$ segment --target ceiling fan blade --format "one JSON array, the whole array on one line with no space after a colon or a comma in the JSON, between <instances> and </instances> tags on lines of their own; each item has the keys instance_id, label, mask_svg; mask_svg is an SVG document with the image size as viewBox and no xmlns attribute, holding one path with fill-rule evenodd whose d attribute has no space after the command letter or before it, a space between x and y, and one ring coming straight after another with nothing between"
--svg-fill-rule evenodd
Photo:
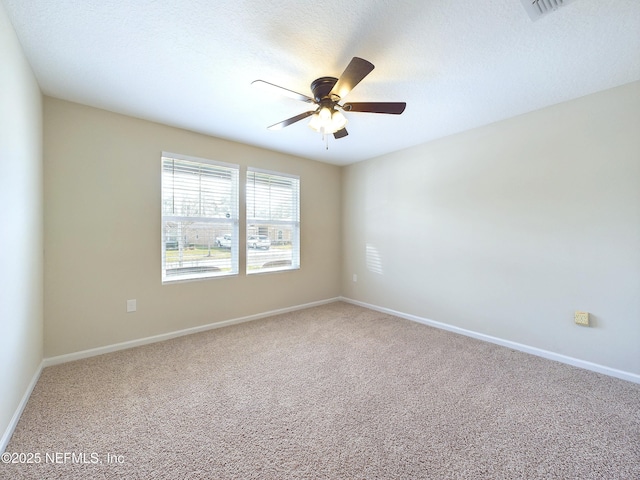
<instances>
[{"instance_id":1,"label":"ceiling fan blade","mask_svg":"<svg viewBox=\"0 0 640 480\"><path fill-rule=\"evenodd\" d=\"M345 111L390 114L402 114L406 107L406 102L355 102L353 103L348 103L344 104L343 108Z\"/></svg>"},{"instance_id":2,"label":"ceiling fan blade","mask_svg":"<svg viewBox=\"0 0 640 480\"><path fill-rule=\"evenodd\" d=\"M299 93L276 85L262 80L254 80L251 85L258 88L268 92L281 94L297 100L309 103L316 103L313 99L305 95Z\"/></svg>"},{"instance_id":3,"label":"ceiling fan blade","mask_svg":"<svg viewBox=\"0 0 640 480\"><path fill-rule=\"evenodd\" d=\"M335 139L338 139L346 137L348 134L346 128L344 128L338 131L333 134Z\"/></svg>"},{"instance_id":4,"label":"ceiling fan blade","mask_svg":"<svg viewBox=\"0 0 640 480\"><path fill-rule=\"evenodd\" d=\"M329 95L337 95L341 98L343 98L363 79L375 68L373 64L359 57L353 57L351 61L332 89Z\"/></svg>"},{"instance_id":5,"label":"ceiling fan blade","mask_svg":"<svg viewBox=\"0 0 640 480\"><path fill-rule=\"evenodd\" d=\"M290 118L278 123L272 125L266 128L272 130L280 130L285 127L297 122L315 113L315 111L308 111Z\"/></svg>"}]
</instances>

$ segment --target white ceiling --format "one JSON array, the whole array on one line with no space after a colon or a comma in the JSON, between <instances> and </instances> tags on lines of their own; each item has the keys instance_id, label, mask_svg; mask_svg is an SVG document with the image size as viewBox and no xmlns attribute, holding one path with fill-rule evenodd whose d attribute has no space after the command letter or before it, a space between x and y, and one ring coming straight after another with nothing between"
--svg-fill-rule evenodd
<instances>
[{"instance_id":1,"label":"white ceiling","mask_svg":"<svg viewBox=\"0 0 640 480\"><path fill-rule=\"evenodd\" d=\"M577 0L540 19L532 22L520 0L214 0L2 0L44 94L252 145L340 165L352 163L640 79L640 0ZM310 96L309 83L319 76L339 76L354 55L365 58L377 68L347 96L348 101L407 101L407 109L401 116L347 112L349 137L338 140L330 138L328 150L306 119L277 132L265 127L308 110L308 105L280 95L267 94L249 85L258 78Z\"/></svg>"}]
</instances>

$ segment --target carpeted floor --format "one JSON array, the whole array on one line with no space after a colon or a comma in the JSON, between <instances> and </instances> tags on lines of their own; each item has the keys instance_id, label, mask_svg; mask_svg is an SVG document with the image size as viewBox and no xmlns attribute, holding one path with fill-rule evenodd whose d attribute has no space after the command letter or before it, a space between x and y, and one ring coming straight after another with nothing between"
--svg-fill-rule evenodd
<instances>
[{"instance_id":1,"label":"carpeted floor","mask_svg":"<svg viewBox=\"0 0 640 480\"><path fill-rule=\"evenodd\" d=\"M44 369L6 451L31 454L32 464L0 464L1 479L284 479L640 479L640 386L344 303L335 303Z\"/></svg>"}]
</instances>

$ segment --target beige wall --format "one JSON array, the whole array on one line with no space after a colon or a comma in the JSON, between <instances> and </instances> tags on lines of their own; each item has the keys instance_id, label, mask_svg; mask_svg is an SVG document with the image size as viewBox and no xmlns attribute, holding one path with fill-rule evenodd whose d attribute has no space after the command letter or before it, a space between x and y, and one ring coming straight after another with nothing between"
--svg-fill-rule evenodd
<instances>
[{"instance_id":1,"label":"beige wall","mask_svg":"<svg viewBox=\"0 0 640 480\"><path fill-rule=\"evenodd\" d=\"M8 439L7 429L42 361L43 355L42 318L43 314L42 153L42 97L34 76L22 52L19 42L3 8L0 3L0 223L1 227L0 246L0 453Z\"/></svg>"},{"instance_id":2,"label":"beige wall","mask_svg":"<svg viewBox=\"0 0 640 480\"><path fill-rule=\"evenodd\" d=\"M640 375L640 83L634 83L347 167L343 177L343 294L352 299ZM588 310L593 316L592 328L579 327L572 322L575 310Z\"/></svg>"},{"instance_id":3,"label":"beige wall","mask_svg":"<svg viewBox=\"0 0 640 480\"><path fill-rule=\"evenodd\" d=\"M353 299L628 372L640 373L640 321L640 141L635 137L640 125L640 83L635 83L340 169L336 167L255 148L45 97L45 355L54 356L344 295ZM295 272L221 279L161 286L160 280L159 157L162 150L248 165L301 175L302 190L302 270ZM594 326L586 329L572 324L574 310L590 310ZM138 299L138 313L125 314L125 300ZM286 282L285 289L274 286L274 280Z\"/></svg>"},{"instance_id":4,"label":"beige wall","mask_svg":"<svg viewBox=\"0 0 640 480\"><path fill-rule=\"evenodd\" d=\"M50 357L65 354L336 297L340 295L341 241L341 171L339 167L276 153L51 98L45 97L44 108L45 181L45 356ZM161 284L160 156L163 151L240 164L242 179L247 166L299 175L301 180L301 270L246 276L242 261L239 276L165 285ZM126 300L136 298L138 312L126 314ZM243 230L244 213L241 208L241 226Z\"/></svg>"}]
</instances>

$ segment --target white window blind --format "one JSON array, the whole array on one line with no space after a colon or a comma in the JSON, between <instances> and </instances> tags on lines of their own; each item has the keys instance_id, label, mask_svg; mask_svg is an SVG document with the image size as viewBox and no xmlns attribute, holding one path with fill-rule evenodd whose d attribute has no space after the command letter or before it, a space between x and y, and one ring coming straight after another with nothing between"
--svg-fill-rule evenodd
<instances>
[{"instance_id":1,"label":"white window blind","mask_svg":"<svg viewBox=\"0 0 640 480\"><path fill-rule=\"evenodd\" d=\"M173 154L163 153L162 160L162 282L197 279L238 274L238 199L239 169L237 165L228 164Z\"/></svg>"},{"instance_id":2,"label":"white window blind","mask_svg":"<svg viewBox=\"0 0 640 480\"><path fill-rule=\"evenodd\" d=\"M246 198L247 236L247 274L272 271L300 269L300 177L255 169L250 167L247 173Z\"/></svg>"}]
</instances>

